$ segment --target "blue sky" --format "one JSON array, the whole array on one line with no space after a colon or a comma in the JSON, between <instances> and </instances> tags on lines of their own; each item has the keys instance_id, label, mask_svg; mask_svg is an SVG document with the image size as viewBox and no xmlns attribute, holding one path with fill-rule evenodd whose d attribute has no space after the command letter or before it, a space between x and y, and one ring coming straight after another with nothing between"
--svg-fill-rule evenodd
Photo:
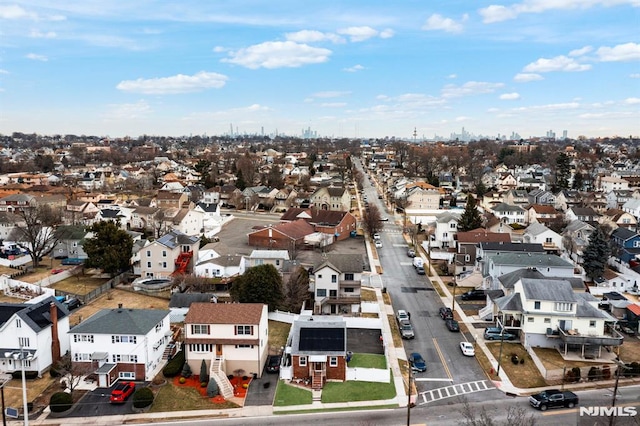
<instances>
[{"instance_id":1,"label":"blue sky","mask_svg":"<svg viewBox=\"0 0 640 426\"><path fill-rule=\"evenodd\" d=\"M298 135L308 127L325 137L412 137L415 128L419 137L447 136L464 128L474 134L495 136L518 132L523 138L567 130L570 137L589 136L640 135L640 0L477 0L320 1L190 0L173 1L35 0L0 2L0 133L80 134L109 136L229 134L231 125L241 133Z\"/></svg>"}]
</instances>

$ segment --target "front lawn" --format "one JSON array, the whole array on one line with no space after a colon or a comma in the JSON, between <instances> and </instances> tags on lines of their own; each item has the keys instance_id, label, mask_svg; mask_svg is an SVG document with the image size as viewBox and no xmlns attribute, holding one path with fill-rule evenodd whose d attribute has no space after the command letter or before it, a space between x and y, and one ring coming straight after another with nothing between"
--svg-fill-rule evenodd
<instances>
[{"instance_id":1,"label":"front lawn","mask_svg":"<svg viewBox=\"0 0 640 426\"><path fill-rule=\"evenodd\" d=\"M154 401L149 411L150 412L184 411L193 410L214 409L218 408L223 409L234 408L238 408L237 404L226 401L220 404L213 403L210 398L203 397L194 387L187 387L175 386L170 382L160 388L155 395Z\"/></svg>"},{"instance_id":2,"label":"front lawn","mask_svg":"<svg viewBox=\"0 0 640 426\"><path fill-rule=\"evenodd\" d=\"M502 356L500 364L500 368L505 372L514 386L521 388L543 387L548 385L535 365L533 361L523 346L518 343L510 343L504 342L502 350ZM494 343L487 343L487 346L496 359L499 359L501 343L496 342ZM513 364L511 358L515 353L520 361L524 359L524 363Z\"/></svg>"},{"instance_id":3,"label":"front lawn","mask_svg":"<svg viewBox=\"0 0 640 426\"><path fill-rule=\"evenodd\" d=\"M312 393L310 391L286 384L280 380L277 386L274 405L277 406L281 406L304 405L312 403Z\"/></svg>"},{"instance_id":4,"label":"front lawn","mask_svg":"<svg viewBox=\"0 0 640 426\"><path fill-rule=\"evenodd\" d=\"M386 400L396 397L396 390L392 378L389 383L384 383L357 381L335 382L327 382L323 388L321 400L324 403L378 400Z\"/></svg>"},{"instance_id":5,"label":"front lawn","mask_svg":"<svg viewBox=\"0 0 640 426\"><path fill-rule=\"evenodd\" d=\"M348 368L354 368L358 367L363 368L387 369L385 355L371 354L367 354L355 353L348 364Z\"/></svg>"}]
</instances>

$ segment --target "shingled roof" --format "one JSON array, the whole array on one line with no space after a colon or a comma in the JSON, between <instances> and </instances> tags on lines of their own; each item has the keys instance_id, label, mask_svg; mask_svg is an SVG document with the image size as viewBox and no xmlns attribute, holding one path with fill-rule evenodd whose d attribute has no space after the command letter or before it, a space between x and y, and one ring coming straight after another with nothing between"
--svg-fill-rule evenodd
<instances>
[{"instance_id":1,"label":"shingled roof","mask_svg":"<svg viewBox=\"0 0 640 426\"><path fill-rule=\"evenodd\" d=\"M189 311L185 318L185 323L192 324L227 324L250 325L260 324L263 309L265 305L260 303L200 303L196 302L191 304Z\"/></svg>"}]
</instances>

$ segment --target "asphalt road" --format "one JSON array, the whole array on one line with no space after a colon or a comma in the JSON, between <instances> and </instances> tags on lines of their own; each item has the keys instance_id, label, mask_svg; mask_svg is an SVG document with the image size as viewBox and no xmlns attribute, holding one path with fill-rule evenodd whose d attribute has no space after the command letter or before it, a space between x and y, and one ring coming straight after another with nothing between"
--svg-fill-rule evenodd
<instances>
[{"instance_id":1,"label":"asphalt road","mask_svg":"<svg viewBox=\"0 0 640 426\"><path fill-rule=\"evenodd\" d=\"M493 387L480 367L475 358L462 355L458 344L464 340L473 342L474 336L464 333L449 331L438 313L440 307L444 306L428 277L417 274L410 258L406 255L407 247L402 234L401 219L399 214L394 221L394 213L387 210L382 200L378 199L378 191L367 178L363 186L363 192L370 204L375 203L384 216L392 219L384 223L384 228L380 235L384 246L378 252L380 263L383 269L382 284L390 295L394 310L403 309L411 312L411 319L416 337L412 340L405 340L404 344L407 355L413 352L419 352L427 362L427 372L415 374L417 388L420 394L416 404L426 404L427 397L426 392L450 386L483 381L485 383L464 388L470 392L464 396L470 401L504 398L504 394ZM451 402L451 398L447 398L429 403L430 405L447 404Z\"/></svg>"}]
</instances>

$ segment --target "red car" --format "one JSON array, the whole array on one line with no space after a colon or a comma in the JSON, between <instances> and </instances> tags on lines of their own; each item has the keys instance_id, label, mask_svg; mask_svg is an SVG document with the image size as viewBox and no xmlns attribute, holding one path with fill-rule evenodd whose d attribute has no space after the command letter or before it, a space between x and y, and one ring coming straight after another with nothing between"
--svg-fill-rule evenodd
<instances>
[{"instance_id":1,"label":"red car","mask_svg":"<svg viewBox=\"0 0 640 426\"><path fill-rule=\"evenodd\" d=\"M110 397L110 403L124 403L128 398L134 392L135 388L135 382L119 382L113 390Z\"/></svg>"}]
</instances>

